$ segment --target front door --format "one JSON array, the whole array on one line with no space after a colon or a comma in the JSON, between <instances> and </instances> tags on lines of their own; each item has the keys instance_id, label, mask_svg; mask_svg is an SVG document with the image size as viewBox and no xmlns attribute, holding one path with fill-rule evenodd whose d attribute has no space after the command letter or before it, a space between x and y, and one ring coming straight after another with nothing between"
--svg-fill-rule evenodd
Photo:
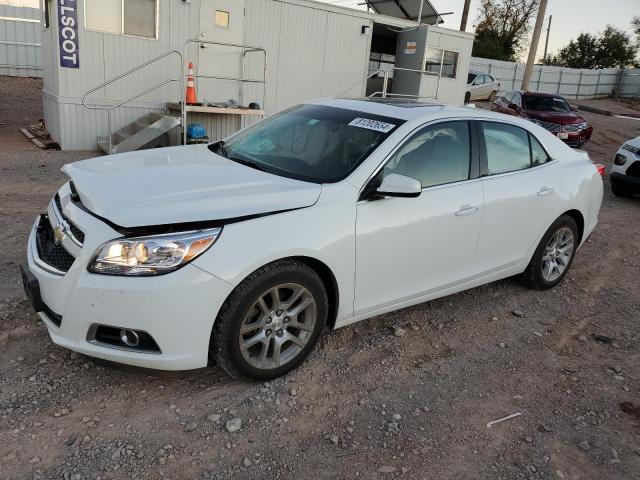
<instances>
[{"instance_id":1,"label":"front door","mask_svg":"<svg viewBox=\"0 0 640 480\"><path fill-rule=\"evenodd\" d=\"M200 8L200 40L211 41L240 45L244 44L244 16L245 0L202 0ZM241 77L241 49L207 44L203 43L198 50L199 63L196 67L199 74L220 76L236 78ZM226 80L199 79L197 83L198 101L202 102L206 96L207 102L222 102L230 100L240 101L240 83L236 81ZM193 52L196 47L192 46L188 52ZM186 62L191 61L187 57Z\"/></svg>"},{"instance_id":2,"label":"front door","mask_svg":"<svg viewBox=\"0 0 640 480\"><path fill-rule=\"evenodd\" d=\"M438 290L466 279L475 273L474 261L476 245L481 225L482 183L477 177L470 133L471 123L464 121L451 121L430 125L418 131L399 147L376 178L393 173L408 176L421 181L423 188L421 195L414 198L388 198L360 201L357 206L356 235L356 289L354 306L356 314L362 313Z\"/></svg>"}]
</instances>

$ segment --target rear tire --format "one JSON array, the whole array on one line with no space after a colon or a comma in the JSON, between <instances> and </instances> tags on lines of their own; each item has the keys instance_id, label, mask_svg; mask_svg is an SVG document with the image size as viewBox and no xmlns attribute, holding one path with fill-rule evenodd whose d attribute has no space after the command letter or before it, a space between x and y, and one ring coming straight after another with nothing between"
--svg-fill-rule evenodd
<instances>
[{"instance_id":1,"label":"rear tire","mask_svg":"<svg viewBox=\"0 0 640 480\"><path fill-rule=\"evenodd\" d=\"M611 188L612 192L615 196L622 197L629 197L633 195L633 190L629 186L615 180L611 178Z\"/></svg>"},{"instance_id":2,"label":"rear tire","mask_svg":"<svg viewBox=\"0 0 640 480\"><path fill-rule=\"evenodd\" d=\"M529 264L524 272L518 276L518 280L527 287L539 290L546 290L554 287L564 279L572 264L578 244L578 228L573 218L567 215L561 215L549 228L542 238Z\"/></svg>"},{"instance_id":3,"label":"rear tire","mask_svg":"<svg viewBox=\"0 0 640 480\"><path fill-rule=\"evenodd\" d=\"M236 287L224 304L215 322L210 343L210 355L217 364L233 377L260 380L268 380L280 377L300 364L309 354L317 342L327 322L328 308L328 298L323 282L315 271L303 263L293 260L281 260L262 267L251 274Z\"/></svg>"}]
</instances>

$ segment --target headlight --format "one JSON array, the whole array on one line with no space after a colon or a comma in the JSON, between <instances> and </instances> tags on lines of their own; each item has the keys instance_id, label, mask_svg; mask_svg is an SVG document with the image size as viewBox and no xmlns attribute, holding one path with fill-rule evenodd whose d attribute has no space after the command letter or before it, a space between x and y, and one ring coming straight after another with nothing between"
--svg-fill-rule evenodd
<instances>
[{"instance_id":1,"label":"headlight","mask_svg":"<svg viewBox=\"0 0 640 480\"><path fill-rule=\"evenodd\" d=\"M105 243L98 248L88 268L91 273L134 276L150 276L164 274L175 270L189 262L207 250L216 240L220 234L221 228L141 237L116 239Z\"/></svg>"},{"instance_id":2,"label":"headlight","mask_svg":"<svg viewBox=\"0 0 640 480\"><path fill-rule=\"evenodd\" d=\"M629 144L625 144L621 147L624 149L633 153L637 155L640 155L640 148L633 146Z\"/></svg>"}]
</instances>

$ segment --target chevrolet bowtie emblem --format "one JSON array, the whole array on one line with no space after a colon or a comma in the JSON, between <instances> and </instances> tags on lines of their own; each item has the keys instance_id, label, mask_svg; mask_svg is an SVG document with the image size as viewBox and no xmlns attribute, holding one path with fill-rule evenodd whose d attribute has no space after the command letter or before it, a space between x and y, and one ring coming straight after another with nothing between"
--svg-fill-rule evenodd
<instances>
[{"instance_id":1,"label":"chevrolet bowtie emblem","mask_svg":"<svg viewBox=\"0 0 640 480\"><path fill-rule=\"evenodd\" d=\"M55 245L59 245L66 239L68 235L66 226L62 223L60 223L54 228L53 233L54 241Z\"/></svg>"}]
</instances>

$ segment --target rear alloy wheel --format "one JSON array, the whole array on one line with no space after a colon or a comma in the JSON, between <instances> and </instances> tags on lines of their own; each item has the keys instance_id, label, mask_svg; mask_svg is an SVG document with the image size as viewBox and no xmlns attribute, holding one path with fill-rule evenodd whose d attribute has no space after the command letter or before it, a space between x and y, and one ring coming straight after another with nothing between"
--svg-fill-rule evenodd
<instances>
[{"instance_id":1,"label":"rear alloy wheel","mask_svg":"<svg viewBox=\"0 0 640 480\"><path fill-rule=\"evenodd\" d=\"M316 343L327 322L328 300L324 285L317 273L305 264L292 260L284 260L264 266L250 275L237 287L224 304L214 325L211 342L211 355L217 364L227 371L231 376L263 380L279 377L294 368L306 358Z\"/></svg>"},{"instance_id":2,"label":"rear alloy wheel","mask_svg":"<svg viewBox=\"0 0 640 480\"><path fill-rule=\"evenodd\" d=\"M526 270L518 277L522 283L531 288L543 290L552 288L562 280L568 271L573 261L578 243L578 229L575 221L569 215L562 215L555 221L542 238Z\"/></svg>"}]
</instances>

